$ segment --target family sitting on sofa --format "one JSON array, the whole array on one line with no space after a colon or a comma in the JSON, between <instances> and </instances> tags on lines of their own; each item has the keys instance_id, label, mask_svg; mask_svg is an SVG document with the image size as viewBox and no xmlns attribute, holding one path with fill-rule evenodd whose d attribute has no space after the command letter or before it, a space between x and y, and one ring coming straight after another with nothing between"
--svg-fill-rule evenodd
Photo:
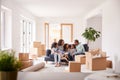
<instances>
[{"instance_id":1,"label":"family sitting on sofa","mask_svg":"<svg viewBox=\"0 0 120 80\"><path fill-rule=\"evenodd\" d=\"M88 51L88 48L86 44L82 45L84 44L79 43L79 41L78 40L74 40L74 44L69 44L65 43L64 45L64 41L65 40L61 39L57 42L59 43L55 42L53 42L51 48L51 50L47 50L46 54L45 61L54 61L55 63L55 67L59 67L62 60L63 61L64 61L68 63L69 61L73 61L74 60L74 56L77 55L84 55L87 48Z\"/></svg>"}]
</instances>

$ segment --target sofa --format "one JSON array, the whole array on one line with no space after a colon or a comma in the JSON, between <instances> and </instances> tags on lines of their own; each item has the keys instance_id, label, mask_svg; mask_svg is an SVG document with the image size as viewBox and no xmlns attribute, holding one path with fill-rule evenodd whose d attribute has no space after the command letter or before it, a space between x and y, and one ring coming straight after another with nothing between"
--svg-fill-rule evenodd
<instances>
[{"instance_id":1,"label":"sofa","mask_svg":"<svg viewBox=\"0 0 120 80\"><path fill-rule=\"evenodd\" d=\"M54 61L54 54L51 54L51 50L49 49L46 50L46 55L44 59L46 62L47 64L47 61ZM68 62L65 60L61 60L61 62Z\"/></svg>"},{"instance_id":2,"label":"sofa","mask_svg":"<svg viewBox=\"0 0 120 80\"><path fill-rule=\"evenodd\" d=\"M51 54L51 50L49 49L46 50L46 55L44 59L46 62L49 61L54 61L54 56L55 55ZM89 48L87 44L83 44L83 46L86 52L89 51ZM61 62L66 62L66 60L61 60Z\"/></svg>"}]
</instances>

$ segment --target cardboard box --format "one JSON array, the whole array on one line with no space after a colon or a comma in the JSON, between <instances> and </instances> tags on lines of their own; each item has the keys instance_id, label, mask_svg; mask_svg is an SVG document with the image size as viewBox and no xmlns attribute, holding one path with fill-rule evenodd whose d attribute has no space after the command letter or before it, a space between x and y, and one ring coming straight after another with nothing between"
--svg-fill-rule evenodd
<instances>
[{"instance_id":1,"label":"cardboard box","mask_svg":"<svg viewBox=\"0 0 120 80\"><path fill-rule=\"evenodd\" d=\"M29 67L33 65L33 60L29 60L27 61L20 61L22 64L21 70L22 69Z\"/></svg>"},{"instance_id":2,"label":"cardboard box","mask_svg":"<svg viewBox=\"0 0 120 80\"><path fill-rule=\"evenodd\" d=\"M45 50L45 45L44 44L40 44L42 45L40 46L41 50Z\"/></svg>"},{"instance_id":3,"label":"cardboard box","mask_svg":"<svg viewBox=\"0 0 120 80\"><path fill-rule=\"evenodd\" d=\"M28 61L29 59L29 53L19 53L19 60L22 61Z\"/></svg>"},{"instance_id":4,"label":"cardboard box","mask_svg":"<svg viewBox=\"0 0 120 80\"><path fill-rule=\"evenodd\" d=\"M75 57L75 61L78 62L82 63L80 64L85 64L86 62L86 56L84 55L76 55Z\"/></svg>"},{"instance_id":5,"label":"cardboard box","mask_svg":"<svg viewBox=\"0 0 120 80\"><path fill-rule=\"evenodd\" d=\"M112 62L113 61L107 60L107 68L112 68Z\"/></svg>"},{"instance_id":6,"label":"cardboard box","mask_svg":"<svg viewBox=\"0 0 120 80\"><path fill-rule=\"evenodd\" d=\"M38 52L38 48L30 48L30 54L36 54L36 56Z\"/></svg>"},{"instance_id":7,"label":"cardboard box","mask_svg":"<svg viewBox=\"0 0 120 80\"><path fill-rule=\"evenodd\" d=\"M43 57L46 53L46 50L42 50L42 55Z\"/></svg>"},{"instance_id":8,"label":"cardboard box","mask_svg":"<svg viewBox=\"0 0 120 80\"><path fill-rule=\"evenodd\" d=\"M29 59L37 59L38 55L38 48L31 48L30 50Z\"/></svg>"},{"instance_id":9,"label":"cardboard box","mask_svg":"<svg viewBox=\"0 0 120 80\"><path fill-rule=\"evenodd\" d=\"M38 48L38 55L39 57L45 55L46 51L47 50L41 50L41 48Z\"/></svg>"},{"instance_id":10,"label":"cardboard box","mask_svg":"<svg viewBox=\"0 0 120 80\"><path fill-rule=\"evenodd\" d=\"M106 60L107 57L105 57L101 56L97 56L95 57L92 53L88 52L86 52L86 65L87 69L94 70L105 70L106 68L107 63ZM105 52L101 52L98 54L104 54L104 56L105 56L106 53Z\"/></svg>"},{"instance_id":11,"label":"cardboard box","mask_svg":"<svg viewBox=\"0 0 120 80\"><path fill-rule=\"evenodd\" d=\"M41 47L41 42L33 42L33 46L34 48L38 48Z\"/></svg>"},{"instance_id":12,"label":"cardboard box","mask_svg":"<svg viewBox=\"0 0 120 80\"><path fill-rule=\"evenodd\" d=\"M81 72L81 63L80 62L70 61L69 62L69 72Z\"/></svg>"},{"instance_id":13,"label":"cardboard box","mask_svg":"<svg viewBox=\"0 0 120 80\"><path fill-rule=\"evenodd\" d=\"M90 67L89 65L90 70L105 70L106 68L106 57L100 57L102 58L96 58L91 60L93 61L89 63Z\"/></svg>"}]
</instances>

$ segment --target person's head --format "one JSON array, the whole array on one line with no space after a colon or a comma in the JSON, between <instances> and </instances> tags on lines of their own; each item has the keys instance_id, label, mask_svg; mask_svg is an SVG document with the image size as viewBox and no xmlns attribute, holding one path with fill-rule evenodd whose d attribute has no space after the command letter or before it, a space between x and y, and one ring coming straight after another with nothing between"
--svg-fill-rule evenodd
<instances>
[{"instance_id":1,"label":"person's head","mask_svg":"<svg viewBox=\"0 0 120 80\"><path fill-rule=\"evenodd\" d=\"M68 48L71 49L71 44L70 45L69 43Z\"/></svg>"},{"instance_id":2,"label":"person's head","mask_svg":"<svg viewBox=\"0 0 120 80\"><path fill-rule=\"evenodd\" d=\"M55 42L53 42L51 48L57 48L58 44Z\"/></svg>"},{"instance_id":3,"label":"person's head","mask_svg":"<svg viewBox=\"0 0 120 80\"><path fill-rule=\"evenodd\" d=\"M63 50L63 51L67 51L68 50L68 46L70 46L66 43L65 45L64 43Z\"/></svg>"},{"instance_id":4,"label":"person's head","mask_svg":"<svg viewBox=\"0 0 120 80\"><path fill-rule=\"evenodd\" d=\"M76 47L79 43L79 41L78 40L74 40L74 43Z\"/></svg>"},{"instance_id":5,"label":"person's head","mask_svg":"<svg viewBox=\"0 0 120 80\"><path fill-rule=\"evenodd\" d=\"M75 49L76 48L75 44L72 44L71 47L71 49Z\"/></svg>"},{"instance_id":6,"label":"person's head","mask_svg":"<svg viewBox=\"0 0 120 80\"><path fill-rule=\"evenodd\" d=\"M64 40L62 39L61 38L58 42L58 46L63 46L64 44Z\"/></svg>"}]
</instances>

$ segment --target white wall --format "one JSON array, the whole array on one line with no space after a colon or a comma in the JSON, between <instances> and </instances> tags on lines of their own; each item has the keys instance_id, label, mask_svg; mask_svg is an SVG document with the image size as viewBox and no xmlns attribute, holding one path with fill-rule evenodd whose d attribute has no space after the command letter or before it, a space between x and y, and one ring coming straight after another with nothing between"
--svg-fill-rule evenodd
<instances>
[{"instance_id":1,"label":"white wall","mask_svg":"<svg viewBox=\"0 0 120 80\"><path fill-rule=\"evenodd\" d=\"M119 66L116 68L118 68L117 71L119 71L120 74L120 68L119 70L120 62L120 0L111 0L107 2L106 5L103 10L103 27L102 32L103 30L103 34L102 39L103 37L102 44L103 50L107 51L107 54L108 52L110 56L114 58L112 59L119 59L115 61L115 65Z\"/></svg>"},{"instance_id":2,"label":"white wall","mask_svg":"<svg viewBox=\"0 0 120 80\"><path fill-rule=\"evenodd\" d=\"M102 34L102 16L103 15L99 14L97 15L96 15L88 19L87 20L87 27L92 27L96 30L101 32ZM97 38L95 42L89 42L89 49L93 49L97 48L102 49L102 37L99 37L98 40Z\"/></svg>"},{"instance_id":3,"label":"white wall","mask_svg":"<svg viewBox=\"0 0 120 80\"><path fill-rule=\"evenodd\" d=\"M92 11L86 16L86 18L92 16L93 16L97 13L102 12L102 50L107 52L107 55L111 58L107 58L110 59L112 60L114 65L114 69L116 69L116 71L120 73L120 68L119 70L120 62L120 34L119 36L120 32L120 0L107 0L104 4Z\"/></svg>"},{"instance_id":4,"label":"white wall","mask_svg":"<svg viewBox=\"0 0 120 80\"><path fill-rule=\"evenodd\" d=\"M2 5L10 9L11 9L12 13L12 49L16 50L18 53L20 50L20 29L21 31L20 26L21 28L20 22L22 18L21 15L33 20L35 20L35 18L32 14L27 11L26 11L20 7L18 7L20 6L15 3L9 0L2 0Z\"/></svg>"},{"instance_id":5,"label":"white wall","mask_svg":"<svg viewBox=\"0 0 120 80\"><path fill-rule=\"evenodd\" d=\"M0 36L1 34L1 15L0 17ZM0 16L1 14L1 0L0 1ZM1 35L0 37L0 45L1 45ZM1 46L0 46L0 50L1 50Z\"/></svg>"},{"instance_id":6,"label":"white wall","mask_svg":"<svg viewBox=\"0 0 120 80\"><path fill-rule=\"evenodd\" d=\"M84 43L85 42L83 38L82 39L81 35L84 30L84 26L82 20L83 22L82 18L77 18L79 17L75 18L77 17L72 18L74 17L63 17L65 18L61 17L51 17L47 18L40 18L39 20L40 24L40 28L39 29L40 33L38 34L37 35L37 39L41 41L43 44L45 40L43 39L45 39L44 36L44 23L55 24L68 23L72 23L74 28L73 31L73 41L75 39L79 39L80 41L80 42Z\"/></svg>"}]
</instances>

